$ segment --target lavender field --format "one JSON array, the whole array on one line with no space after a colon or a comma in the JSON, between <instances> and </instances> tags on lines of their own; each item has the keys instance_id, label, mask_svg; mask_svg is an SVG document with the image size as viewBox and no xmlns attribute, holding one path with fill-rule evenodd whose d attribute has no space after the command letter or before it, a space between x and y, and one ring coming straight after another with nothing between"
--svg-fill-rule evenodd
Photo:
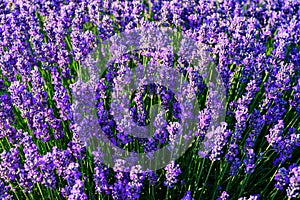
<instances>
[{"instance_id":1,"label":"lavender field","mask_svg":"<svg viewBox=\"0 0 300 200\"><path fill-rule=\"evenodd\" d=\"M94 0L0 0L0 199L67 199L71 200L100 199L131 200L135 199L158 200L281 200L300 199L300 0Z\"/></svg>"}]
</instances>

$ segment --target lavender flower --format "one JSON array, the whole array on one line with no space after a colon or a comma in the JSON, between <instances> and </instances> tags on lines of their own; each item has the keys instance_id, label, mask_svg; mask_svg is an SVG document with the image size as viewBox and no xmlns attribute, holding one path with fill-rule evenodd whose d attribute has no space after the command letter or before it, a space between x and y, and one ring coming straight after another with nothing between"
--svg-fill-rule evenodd
<instances>
[{"instance_id":1,"label":"lavender flower","mask_svg":"<svg viewBox=\"0 0 300 200\"><path fill-rule=\"evenodd\" d=\"M225 191L223 191L220 197L217 198L217 200L228 200L229 198L229 194Z\"/></svg>"},{"instance_id":2,"label":"lavender flower","mask_svg":"<svg viewBox=\"0 0 300 200\"><path fill-rule=\"evenodd\" d=\"M275 187L281 190L282 190L287 187L286 191L289 198L297 198L300 193L300 181L299 176L300 168L295 163L291 165L290 165L288 169L288 170L285 168L280 168L275 176L274 180L276 180L276 182Z\"/></svg>"},{"instance_id":3,"label":"lavender flower","mask_svg":"<svg viewBox=\"0 0 300 200\"><path fill-rule=\"evenodd\" d=\"M94 153L93 151L95 168L94 167L95 172L93 176L93 178L95 185L96 192L100 193L105 192L106 194L110 194L111 190L111 185L109 184L108 183L107 177L109 173L109 168L102 164L101 157L101 153L96 151Z\"/></svg>"},{"instance_id":4,"label":"lavender flower","mask_svg":"<svg viewBox=\"0 0 300 200\"><path fill-rule=\"evenodd\" d=\"M194 198L192 196L191 191L188 190L185 194L183 198L180 199L182 200L194 200Z\"/></svg>"},{"instance_id":5,"label":"lavender flower","mask_svg":"<svg viewBox=\"0 0 300 200\"><path fill-rule=\"evenodd\" d=\"M18 180L20 171L19 172L19 168L21 168L21 166L19 154L19 150L17 148L13 148L8 152L4 150L1 154L1 159L0 170L1 176L4 180L8 182L10 181L14 181Z\"/></svg>"},{"instance_id":6,"label":"lavender flower","mask_svg":"<svg viewBox=\"0 0 300 200\"><path fill-rule=\"evenodd\" d=\"M6 185L5 184L1 179L0 182L0 198L4 200L10 200L14 197L10 194L9 193L10 187Z\"/></svg>"},{"instance_id":7,"label":"lavender flower","mask_svg":"<svg viewBox=\"0 0 300 200\"><path fill-rule=\"evenodd\" d=\"M226 129L227 128L227 124L225 123L223 123L220 128L219 126L216 131L217 132L213 147L213 148L209 157L212 161L220 160L223 152L223 148L226 146L228 139L232 132L231 131Z\"/></svg>"},{"instance_id":8,"label":"lavender flower","mask_svg":"<svg viewBox=\"0 0 300 200\"><path fill-rule=\"evenodd\" d=\"M300 167L298 166L293 166L295 167L290 167L289 178L289 185L286 191L287 191L287 196L290 198L295 198L299 197L300 191Z\"/></svg>"},{"instance_id":9,"label":"lavender flower","mask_svg":"<svg viewBox=\"0 0 300 200\"><path fill-rule=\"evenodd\" d=\"M11 85L9 89L13 103L16 106L20 109L22 117L27 118L30 127L33 131L37 138L40 139L45 142L49 140L50 139L50 135L48 129L48 125L44 119L47 113L45 113L45 109L42 103L43 102L38 102L38 100L34 97L32 93L27 90L27 85L20 83L22 82L16 81Z\"/></svg>"},{"instance_id":10,"label":"lavender flower","mask_svg":"<svg viewBox=\"0 0 300 200\"><path fill-rule=\"evenodd\" d=\"M273 128L272 129L271 127L270 132L266 137L267 140L270 145L276 148L281 140L282 140L282 135L281 137L283 130L284 126L284 122L283 120L279 120L277 124L273 126L275 127Z\"/></svg>"},{"instance_id":11,"label":"lavender flower","mask_svg":"<svg viewBox=\"0 0 300 200\"><path fill-rule=\"evenodd\" d=\"M214 58L209 60L215 64L226 88L226 95L229 107L228 114L234 117L226 118L227 126L214 131L218 135L208 144L210 152L198 152L213 161L224 160L230 165L230 175L236 176L240 169L248 174L256 172L256 162L261 169L266 170L264 159L259 158L263 154L265 142L277 153L273 162L274 168L294 161L300 142L300 134L297 125L300 112L300 56L299 51L300 23L299 1L227 0L217 1L171 0L130 1L88 0L75 1L71 0L14 0L10 2L6 0L0 0L0 137L1 141L0 176L0 199L15 199L13 192L29 193L34 191L37 183L51 189L59 190L64 197L70 199L88 199L85 186L86 180L90 186L94 183L96 192L111 195L115 199L133 199L142 198L144 181L148 178L152 186L159 180L160 172L149 171L142 173L139 166L122 170L123 162L116 163L113 175L101 161L102 154L94 155L94 169L93 180L88 180L81 170L90 164L85 146L79 137L78 132L82 127L72 121L71 100L68 85L73 82L82 61L93 49L97 41L103 41L120 32L128 32L137 27L150 34L155 24L177 30L195 41L191 46L201 46ZM116 70L112 64L104 78L100 80L97 86L97 103L98 123L114 145L132 144L133 138L112 119L112 114L109 109L110 92L111 86L121 91L127 83L121 75L122 70ZM158 116L154 124L155 130L152 138L137 140L147 152L155 151L168 140L171 144L178 142L176 135L186 127L179 123L182 115L193 116L185 112L186 107L172 98L173 94L165 88L161 87L152 93L159 93L164 108L172 110L173 117L179 121L166 123ZM144 50L134 57L115 59L119 66L127 66L129 59L139 59L143 56L150 60L147 64L158 65L160 69L150 68L163 79L168 79L169 66L173 68L175 56L169 53L170 49L156 51ZM281 190L286 190L288 198L299 198L299 165L294 163L288 169L280 168L275 176L275 187ZM179 50L183 57L177 60L192 83L181 95L190 95L193 91L200 95L206 89L202 77L190 68L184 60L198 56L198 52L184 48ZM200 112L197 134L198 142L203 142L207 131L217 115L216 110L211 109L217 96L208 96L205 109ZM135 106L131 107L131 116L138 125L144 125L147 118L146 103L144 102L145 88L140 87L141 91L135 94ZM172 161L166 168L166 177L165 186L172 188L178 181L178 177L181 172L179 165ZM130 102L113 105L117 108L127 109ZM187 191L182 199L193 199L191 192ZM239 199L260 199L259 194ZM224 191L218 199L228 199L229 195ZM193 67L199 69L209 61L206 60ZM62 187L56 176L58 176L68 184ZM210 193L205 193L200 198L209 198ZM260 137L265 137L267 141L259 142ZM148 76L156 75L149 69ZM51 152L45 152L49 147L53 147ZM285 198L276 193L275 198ZM263 194L268 194L270 187ZM16 184L21 187L13 188Z\"/></svg>"},{"instance_id":12,"label":"lavender flower","mask_svg":"<svg viewBox=\"0 0 300 200\"><path fill-rule=\"evenodd\" d=\"M141 191L143 186L143 181L145 180L146 174L141 169L142 167L138 165L137 166L133 166L130 171L130 180L127 185L127 193L128 199L136 199L140 198Z\"/></svg>"},{"instance_id":13,"label":"lavender flower","mask_svg":"<svg viewBox=\"0 0 300 200\"><path fill-rule=\"evenodd\" d=\"M246 140L246 144L244 147L244 151L246 155L246 157L243 162L244 162L245 166L245 173L253 173L255 169L255 162L256 154L253 148L254 148L255 140L256 142L257 138L261 132L262 129L264 125L264 121L263 118L260 113L259 110L254 110L254 111L251 117L250 122L252 129L252 131L248 136Z\"/></svg>"},{"instance_id":14,"label":"lavender flower","mask_svg":"<svg viewBox=\"0 0 300 200\"><path fill-rule=\"evenodd\" d=\"M57 68L54 67L51 72L53 81L52 82L52 83L54 86L55 93L53 99L57 104L57 108L59 108L60 117L65 121L66 120L71 120L71 108L70 101L69 103L70 98L65 88L62 83L62 80L58 71Z\"/></svg>"},{"instance_id":15,"label":"lavender flower","mask_svg":"<svg viewBox=\"0 0 300 200\"><path fill-rule=\"evenodd\" d=\"M293 87L294 93L293 98L294 99L290 101L290 103L295 109L298 114L300 113L300 79L298 79L297 84L297 85Z\"/></svg>"},{"instance_id":16,"label":"lavender flower","mask_svg":"<svg viewBox=\"0 0 300 200\"><path fill-rule=\"evenodd\" d=\"M274 180L276 180L276 182L275 187L281 190L283 190L284 186L286 186L289 182L288 170L284 168L280 168L275 176Z\"/></svg>"},{"instance_id":17,"label":"lavender flower","mask_svg":"<svg viewBox=\"0 0 300 200\"><path fill-rule=\"evenodd\" d=\"M166 172L166 179L164 183L164 185L168 187L169 188L170 188L174 187L174 183L175 185L178 181L177 177L181 174L182 171L181 170L178 163L176 166L175 161L171 161L165 168Z\"/></svg>"},{"instance_id":18,"label":"lavender flower","mask_svg":"<svg viewBox=\"0 0 300 200\"><path fill-rule=\"evenodd\" d=\"M260 195L258 194L253 194L255 195L250 195L250 197L249 198L245 197L242 197L237 200L260 200Z\"/></svg>"}]
</instances>

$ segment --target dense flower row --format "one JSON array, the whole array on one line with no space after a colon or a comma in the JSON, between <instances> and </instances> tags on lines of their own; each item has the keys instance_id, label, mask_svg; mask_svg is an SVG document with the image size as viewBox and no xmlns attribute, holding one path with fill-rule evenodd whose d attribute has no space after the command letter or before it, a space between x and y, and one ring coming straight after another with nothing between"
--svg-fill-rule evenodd
<instances>
[{"instance_id":1,"label":"dense flower row","mask_svg":"<svg viewBox=\"0 0 300 200\"><path fill-rule=\"evenodd\" d=\"M141 1L137 0L50 0L14 0L10 1L0 0L0 185L0 199L53 198L56 194L68 199L105 198L109 195L116 199L160 198L189 199L271 199L300 198L300 166L299 159L300 135L299 131L300 117L300 1L229 0L215 1L174 0L170 1L160 0ZM107 40L116 33L124 32L137 28L151 32L154 26L174 28L194 40L196 45L200 46L210 54L225 85L227 110L226 119L214 132L216 137L209 151L204 153L197 144L202 142L214 116L210 106L214 104L216 96L209 94L206 106L200 113L195 143L183 157L170 163L163 170L143 172L139 165L126 169L126 161L118 160L113 168L109 168L102 163L100 151L90 155L80 138L79 132L83 127L75 123L72 114L72 101L71 88L82 69L81 64L99 42ZM96 80L99 100L97 104L98 121L113 143L125 145L133 141L126 131L114 136L115 122L110 117L104 98L108 98L112 84L116 89L122 87L126 81L110 67L104 79ZM172 140L181 126L175 119L167 124L162 121L162 115L158 114L153 125L159 127L151 139L139 141L146 153ZM130 117L139 125L144 125L148 113L143 102L146 88L140 87L141 91L135 95ZM172 98L172 91L154 86L151 90L159 94L163 105L168 111L169 100L173 102L171 109L176 120L186 111ZM179 60L194 86L185 91L187 95L195 91L200 95L206 90L202 78ZM145 50L141 55L153 58L149 63L155 65L160 62L167 66L174 64L171 57L164 51L149 52ZM161 68L160 77L166 78L167 67ZM125 109L127 102L116 105L118 109ZM120 64L126 60L120 58L114 61ZM236 184L242 186L236 189Z\"/></svg>"}]
</instances>

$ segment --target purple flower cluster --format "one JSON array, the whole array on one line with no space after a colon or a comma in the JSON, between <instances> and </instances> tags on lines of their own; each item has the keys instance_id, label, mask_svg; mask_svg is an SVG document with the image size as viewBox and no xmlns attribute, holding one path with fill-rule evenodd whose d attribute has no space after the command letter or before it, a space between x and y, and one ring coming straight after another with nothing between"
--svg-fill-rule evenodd
<instances>
[{"instance_id":1,"label":"purple flower cluster","mask_svg":"<svg viewBox=\"0 0 300 200\"><path fill-rule=\"evenodd\" d=\"M253 194L255 195L250 195L250 197L249 198L245 197L242 197L237 200L260 200L260 195L258 194Z\"/></svg>"},{"instance_id":2,"label":"purple flower cluster","mask_svg":"<svg viewBox=\"0 0 300 200\"><path fill-rule=\"evenodd\" d=\"M52 78L53 79L52 84L54 85L54 89L55 93L53 97L53 100L56 102L57 106L55 107L59 108L59 112L60 116L63 120L71 120L72 116L71 112L71 108L70 101L69 103L70 98L65 88L62 83L62 80L60 74L57 69L57 68L53 67L51 72Z\"/></svg>"},{"instance_id":3,"label":"purple flower cluster","mask_svg":"<svg viewBox=\"0 0 300 200\"><path fill-rule=\"evenodd\" d=\"M103 164L101 159L102 153L94 151L95 173L93 177L94 181L96 185L96 192L101 194L103 192L107 194L111 194L114 199L136 199L140 198L141 193L144 181L147 178L154 181L155 175L150 171L146 173L142 170L140 165L133 166L130 169L125 166L126 160L117 160L113 169L115 176L116 180L117 181L113 184L108 183L109 168Z\"/></svg>"},{"instance_id":4,"label":"purple flower cluster","mask_svg":"<svg viewBox=\"0 0 300 200\"><path fill-rule=\"evenodd\" d=\"M277 165L282 164L288 159L292 157L292 154L295 148L300 145L300 133L294 128L289 128L286 134L283 137L283 132L284 124L283 120L280 120L274 127L270 129L270 133L266 136L268 143L273 147L274 151L279 153L279 156L273 161L274 165Z\"/></svg>"},{"instance_id":5,"label":"purple flower cluster","mask_svg":"<svg viewBox=\"0 0 300 200\"><path fill-rule=\"evenodd\" d=\"M191 191L188 190L185 194L183 198L180 200L194 200L194 197L193 199Z\"/></svg>"},{"instance_id":6,"label":"purple flower cluster","mask_svg":"<svg viewBox=\"0 0 300 200\"><path fill-rule=\"evenodd\" d=\"M166 173L165 178L166 176L166 179L164 183L164 185L168 187L169 188L175 187L174 186L174 184L178 182L178 179L177 178L182 172L179 166L179 164L175 164L174 160L173 162L172 160L171 163L170 163L165 167Z\"/></svg>"},{"instance_id":7,"label":"purple flower cluster","mask_svg":"<svg viewBox=\"0 0 300 200\"><path fill-rule=\"evenodd\" d=\"M293 100L292 100L289 102L291 106L292 105L293 106L298 114L300 114L300 78L299 78L296 85L293 88L294 91Z\"/></svg>"},{"instance_id":8,"label":"purple flower cluster","mask_svg":"<svg viewBox=\"0 0 300 200\"><path fill-rule=\"evenodd\" d=\"M288 169L284 168L280 168L274 178L276 181L275 187L281 190L282 190L287 187L286 192L288 197L291 198L295 198L299 197L300 191L300 167L295 164L291 164Z\"/></svg>"},{"instance_id":9,"label":"purple flower cluster","mask_svg":"<svg viewBox=\"0 0 300 200\"><path fill-rule=\"evenodd\" d=\"M8 191L10 190L10 186L5 185L3 181L1 179L0 181L0 195L1 199L8 200L12 199L13 197Z\"/></svg>"},{"instance_id":10,"label":"purple flower cluster","mask_svg":"<svg viewBox=\"0 0 300 200\"><path fill-rule=\"evenodd\" d=\"M293 156L299 152L300 140L299 125L300 105L300 56L299 52L300 34L300 1L224 0L220 1L170 0L129 1L123 0L112 1L106 0L14 0L10 1L0 0L0 176L0 199L14 199L12 184L20 186L24 193L33 193L35 187L41 185L52 190L57 190L66 199L89 199L85 184L94 185L96 193L110 195L115 199L140 199L145 183L149 180L149 185L155 185L162 174L151 171L144 172L138 164L125 170L126 161L120 159L112 170L102 163L102 153L94 153L91 165L85 145L79 136L79 131L85 128L74 122L71 104L73 100L70 91L71 85L76 77L80 75L83 62L99 42L106 41L116 33L129 32L135 28L139 28L151 36L156 26L179 30L184 35L193 39L194 44L179 50L181 56L171 54L172 49L168 47L164 50L146 49L114 60L100 80L93 79L97 84L97 111L99 124L112 143L120 147L130 146L136 142L149 155L167 143L175 143L179 141L177 137L182 130L189 128L180 123L183 116L193 116L185 109L191 106L182 104L173 92L163 85L156 84L142 85L143 80L139 80L132 101L113 102L109 105L111 97L122 91L129 82L124 74L129 73L128 66L130 62L137 66L136 70L143 70L143 65L132 60L148 59L149 70L148 75L165 80L170 80L169 69L175 65L190 81L181 95L188 96L193 93L201 97L206 90L205 77L201 77L198 72L206 62L212 62L221 76L226 92L227 110L226 123L219 124L211 133L214 137L211 141L204 143L208 131L217 115L217 111L211 108L220 100L215 93L208 93L205 107L198 115L197 131L193 136L197 137L197 142L206 145L204 151L196 149L201 157L196 159L209 159L229 166L229 174L233 180L241 173L246 173L247 177L256 173L256 169L263 169L261 156L266 156L269 151L263 152L266 143L274 156L270 157L273 168L294 162ZM286 189L288 198L299 198L300 178L299 161L287 168L280 168L275 176L275 187L281 190ZM153 123L154 127L153 136L145 139L131 136L132 125L142 126L137 132L142 135L150 113L145 101L147 95L158 98L167 115L172 114L172 118L164 121L162 112L158 114ZM177 164L173 161L165 167L165 186L172 190L178 182L178 176L189 169L180 169L181 163ZM193 51L190 46L201 46L207 54L212 55L212 60L204 60L193 67L185 60L197 57L199 52ZM118 111L128 111L131 124L124 121L112 108ZM182 199L192 199L192 192L188 190ZM122 46L112 46L111 52L119 52ZM259 194L239 199L260 199ZM229 195L224 191L218 199L228 199ZM84 170L86 166L94 173L89 177ZM151 43L154 47L163 44L163 40ZM131 99L122 93L124 99ZM84 94L84 89L76 91ZM67 184L63 187L59 180ZM116 122L124 122L120 126Z\"/></svg>"},{"instance_id":11,"label":"purple flower cluster","mask_svg":"<svg viewBox=\"0 0 300 200\"><path fill-rule=\"evenodd\" d=\"M230 196L226 191L223 191L221 194L221 196L216 199L218 200L228 200Z\"/></svg>"}]
</instances>

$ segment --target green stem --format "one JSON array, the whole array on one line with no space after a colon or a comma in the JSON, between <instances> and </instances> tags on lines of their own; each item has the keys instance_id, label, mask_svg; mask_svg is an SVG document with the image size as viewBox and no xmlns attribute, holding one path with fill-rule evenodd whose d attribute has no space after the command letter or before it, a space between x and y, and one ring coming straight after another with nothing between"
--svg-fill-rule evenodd
<instances>
[{"instance_id":1,"label":"green stem","mask_svg":"<svg viewBox=\"0 0 300 200\"><path fill-rule=\"evenodd\" d=\"M223 179L224 175L227 170L228 166L228 165L227 161L226 163L225 166L226 164L225 168L222 169L221 177L218 177L218 180L215 188L214 191L212 199L215 199L216 192L218 191L218 187Z\"/></svg>"},{"instance_id":2,"label":"green stem","mask_svg":"<svg viewBox=\"0 0 300 200\"><path fill-rule=\"evenodd\" d=\"M281 166L281 163L278 167L278 168L268 182L267 186L265 188L261 193L262 194L265 192L272 181L274 177L278 171L278 170Z\"/></svg>"},{"instance_id":3,"label":"green stem","mask_svg":"<svg viewBox=\"0 0 300 200\"><path fill-rule=\"evenodd\" d=\"M246 180L245 178L244 181L242 185L241 190L238 196L239 198L241 196L244 190L245 186L248 182L250 175L251 174L247 174L246 176Z\"/></svg>"},{"instance_id":4,"label":"green stem","mask_svg":"<svg viewBox=\"0 0 300 200\"><path fill-rule=\"evenodd\" d=\"M45 199L45 198L41 189L39 183L37 183L37 186L40 193L43 199Z\"/></svg>"},{"instance_id":5,"label":"green stem","mask_svg":"<svg viewBox=\"0 0 300 200\"><path fill-rule=\"evenodd\" d=\"M199 174L197 178L196 184L198 185L200 177L202 176L202 172L204 167L205 161L205 159L203 159L201 163L200 173L196 173ZM199 165L197 166L199 167ZM200 165L200 162L199 163ZM199 169L200 168L198 168L198 169Z\"/></svg>"},{"instance_id":6,"label":"green stem","mask_svg":"<svg viewBox=\"0 0 300 200\"><path fill-rule=\"evenodd\" d=\"M213 161L210 166L209 170L204 183L203 186L203 188L200 194L200 199L202 199L202 195L206 186L208 179L212 169L212 167L215 161Z\"/></svg>"}]
</instances>

